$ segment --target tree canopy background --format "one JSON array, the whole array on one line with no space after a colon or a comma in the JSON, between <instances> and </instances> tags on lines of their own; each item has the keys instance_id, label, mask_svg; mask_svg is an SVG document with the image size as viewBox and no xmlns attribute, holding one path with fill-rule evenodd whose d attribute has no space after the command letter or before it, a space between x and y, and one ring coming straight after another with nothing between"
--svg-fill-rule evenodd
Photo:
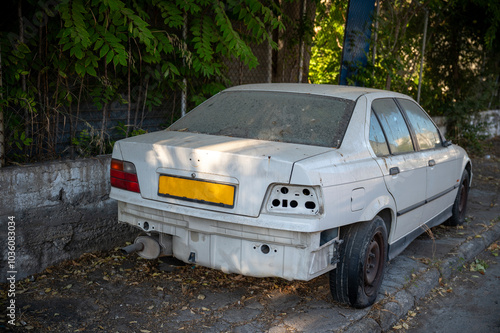
<instances>
[{"instance_id":1,"label":"tree canopy background","mask_svg":"<svg viewBox=\"0 0 500 333\"><path fill-rule=\"evenodd\" d=\"M240 1L174 0L5 0L2 4L3 17L0 35L0 74L0 133L6 135L6 149L13 161L23 162L56 155L56 147L61 138L60 121L69 123L72 143L78 146L88 145L94 147L90 153L106 153L111 147L107 124L111 102L128 106L127 119L120 129L126 135L141 133L139 120L141 112L160 106L169 94L185 90L189 85L191 107L229 85L225 70L227 61L235 59L251 69L259 64L251 47L266 42L274 49L278 45L272 38L272 32L283 30L280 7L271 1L248 0ZM76 123L79 119L81 108L84 103L102 111L101 126L77 133Z\"/></svg>"},{"instance_id":2,"label":"tree canopy background","mask_svg":"<svg viewBox=\"0 0 500 333\"><path fill-rule=\"evenodd\" d=\"M413 0L409 1L389 0L380 0L375 14L368 65L363 68L358 68L358 75L352 78L351 82L363 86L391 90L407 94L417 99L417 92L422 54L422 44L425 43L423 74L420 103L432 116L446 116L448 120L448 136L458 143L466 145L472 144L476 141L480 128L470 125L470 117L479 111L500 108L499 90L500 60L500 2L495 0ZM324 83L337 84L340 68L347 3L340 0L332 0L321 3L317 8L316 34L313 40L310 79L311 83ZM427 36L423 42L425 18L427 12L428 17Z\"/></svg>"}]
</instances>

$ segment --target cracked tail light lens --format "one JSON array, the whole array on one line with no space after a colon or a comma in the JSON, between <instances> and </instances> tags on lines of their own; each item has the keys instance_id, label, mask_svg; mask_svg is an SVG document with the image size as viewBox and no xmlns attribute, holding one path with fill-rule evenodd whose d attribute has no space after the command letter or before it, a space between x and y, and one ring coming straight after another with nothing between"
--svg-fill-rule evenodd
<instances>
[{"instance_id":1,"label":"cracked tail light lens","mask_svg":"<svg viewBox=\"0 0 500 333\"><path fill-rule=\"evenodd\" d=\"M111 163L110 174L110 178L111 186L129 191L140 193L140 189L138 181L136 169L134 164L130 162L123 161L115 159L112 159Z\"/></svg>"},{"instance_id":2,"label":"cracked tail light lens","mask_svg":"<svg viewBox=\"0 0 500 333\"><path fill-rule=\"evenodd\" d=\"M266 210L271 213L290 214L315 215L322 214L323 211L320 196L321 189L309 186L285 185L278 184L271 187L266 205Z\"/></svg>"}]
</instances>

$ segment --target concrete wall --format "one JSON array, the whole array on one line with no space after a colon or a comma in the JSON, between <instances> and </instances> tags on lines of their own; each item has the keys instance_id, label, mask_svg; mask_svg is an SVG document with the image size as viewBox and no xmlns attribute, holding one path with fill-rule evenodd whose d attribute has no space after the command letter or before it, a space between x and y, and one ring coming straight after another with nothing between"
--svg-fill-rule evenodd
<instances>
[{"instance_id":1,"label":"concrete wall","mask_svg":"<svg viewBox=\"0 0 500 333\"><path fill-rule=\"evenodd\" d=\"M481 122L487 124L485 133L481 133L489 137L500 136L500 110L491 110L487 111L479 112L477 116L473 119L472 119L471 123L477 123ZM446 117L433 117L433 119L436 124L440 129L443 134L446 135Z\"/></svg>"},{"instance_id":2,"label":"concrete wall","mask_svg":"<svg viewBox=\"0 0 500 333\"><path fill-rule=\"evenodd\" d=\"M6 282L7 264L7 236L9 216L14 216L15 226L15 262L16 278L19 279L42 271L47 267L67 259L75 258L86 252L111 249L133 239L137 232L126 226L117 222L117 203L109 197L109 172L110 156L100 156L95 158L41 163L34 165L5 167L0 169L0 243L2 247L0 259L0 282Z\"/></svg>"},{"instance_id":3,"label":"concrete wall","mask_svg":"<svg viewBox=\"0 0 500 333\"><path fill-rule=\"evenodd\" d=\"M488 111L480 112L478 116L474 121L477 122L485 122L487 125L486 133L483 134L485 134L489 136L489 137L500 136L500 110L492 110Z\"/></svg>"}]
</instances>

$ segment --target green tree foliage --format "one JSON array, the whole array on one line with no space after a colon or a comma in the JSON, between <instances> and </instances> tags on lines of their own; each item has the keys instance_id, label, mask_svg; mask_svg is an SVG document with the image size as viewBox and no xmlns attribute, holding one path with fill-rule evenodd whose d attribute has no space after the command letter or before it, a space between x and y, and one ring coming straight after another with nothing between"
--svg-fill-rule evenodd
<instances>
[{"instance_id":1,"label":"green tree foliage","mask_svg":"<svg viewBox=\"0 0 500 333\"><path fill-rule=\"evenodd\" d=\"M360 70L358 76L352 79L358 82L362 82L364 86L396 91L408 94L416 98L420 65L425 11L430 2L418 0L406 1L386 0L379 3L378 15L374 19L375 25L371 43L371 52L367 67Z\"/></svg>"},{"instance_id":2,"label":"green tree foliage","mask_svg":"<svg viewBox=\"0 0 500 333\"><path fill-rule=\"evenodd\" d=\"M436 113L448 117L448 135L459 143L477 148L481 126L471 126L470 121L475 112L500 107L498 80L500 73L500 2L484 0L455 0L448 5L440 9L439 15L433 20L432 27L433 36L426 58L425 78L426 77L425 93L433 96L432 100L425 101L430 108L433 103Z\"/></svg>"},{"instance_id":3,"label":"green tree foliage","mask_svg":"<svg viewBox=\"0 0 500 333\"><path fill-rule=\"evenodd\" d=\"M367 55L368 63L366 67L361 67L357 64L348 64L357 68L358 76L351 78L350 83L358 82L358 84L369 87L383 89L389 89L411 94L416 91L416 80L419 61L421 36L423 29L423 20L424 6L417 0L410 1L380 0L379 16L375 15L372 35L371 46L371 53ZM316 47L311 64L315 65L311 72L319 76L310 78L313 82L338 83L338 78L340 71L347 6L347 2L333 0L318 8L319 30L315 38ZM322 78L328 78L325 82Z\"/></svg>"},{"instance_id":4,"label":"green tree foliage","mask_svg":"<svg viewBox=\"0 0 500 333\"><path fill-rule=\"evenodd\" d=\"M26 146L22 151L17 148L18 160L27 160L39 153L54 152L58 141L57 122L62 118L72 122L72 138L76 137L76 123L81 103L90 101L103 112L100 136L100 151L105 152L106 125L110 103L117 101L129 105L127 128L136 128L142 111L161 105L166 92L183 88L183 78L189 78L192 99L198 101L222 89L227 82L224 73L224 59L236 58L252 69L259 64L251 48L251 43L269 42L276 47L268 32L284 27L279 19L280 9L274 3L255 0L236 1L172 0L6 0L6 7L14 11L12 15L17 18L3 25L0 37L3 74L2 105L11 147ZM16 138L36 138L33 142L20 139L14 143L16 131L25 135ZM243 29L234 29L232 19L244 22Z\"/></svg>"},{"instance_id":5,"label":"green tree foliage","mask_svg":"<svg viewBox=\"0 0 500 333\"><path fill-rule=\"evenodd\" d=\"M309 79L312 83L323 84L337 84L339 80L344 32L344 28L347 12L347 1L337 0L321 2L317 5L316 26L316 34L313 39L313 44L311 50L311 59L310 64Z\"/></svg>"},{"instance_id":6,"label":"green tree foliage","mask_svg":"<svg viewBox=\"0 0 500 333\"><path fill-rule=\"evenodd\" d=\"M370 52L367 66L358 68L358 73L351 81L364 86L401 92L408 94L416 99L422 53L422 43L425 42L426 48L421 97L421 105L434 116L446 116L449 121L448 128L448 136L460 144L472 146L480 139L477 134L480 128L470 125L471 117L478 111L499 106L500 43L500 2L488 0L413 0L409 1L387 0L380 0L380 8L374 20ZM337 83L342 51L342 41L339 37L345 23L344 10L340 1L332 0L325 6L318 6L315 46L313 48L309 81L321 83ZM423 42L424 21L426 10L428 14L428 28L427 39Z\"/></svg>"}]
</instances>

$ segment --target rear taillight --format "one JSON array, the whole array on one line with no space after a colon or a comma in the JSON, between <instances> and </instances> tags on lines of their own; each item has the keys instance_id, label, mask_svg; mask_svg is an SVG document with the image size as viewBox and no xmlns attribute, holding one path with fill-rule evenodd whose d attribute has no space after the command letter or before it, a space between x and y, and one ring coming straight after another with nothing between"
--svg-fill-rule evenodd
<instances>
[{"instance_id":1,"label":"rear taillight","mask_svg":"<svg viewBox=\"0 0 500 333\"><path fill-rule=\"evenodd\" d=\"M140 193L140 190L137 176L136 169L133 163L114 159L111 160L110 176L111 186L134 192Z\"/></svg>"}]
</instances>

